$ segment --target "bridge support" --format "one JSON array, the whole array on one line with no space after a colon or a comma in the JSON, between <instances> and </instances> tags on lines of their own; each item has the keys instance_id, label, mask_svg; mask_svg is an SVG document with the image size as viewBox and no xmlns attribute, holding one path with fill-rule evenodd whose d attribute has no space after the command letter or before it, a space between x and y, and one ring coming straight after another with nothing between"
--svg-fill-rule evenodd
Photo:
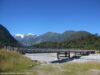
<instances>
[{"instance_id":1,"label":"bridge support","mask_svg":"<svg viewBox=\"0 0 100 75\"><path fill-rule=\"evenodd\" d=\"M80 52L80 55L82 55L82 52Z\"/></svg>"},{"instance_id":2,"label":"bridge support","mask_svg":"<svg viewBox=\"0 0 100 75\"><path fill-rule=\"evenodd\" d=\"M68 58L70 58L70 52L68 52Z\"/></svg>"},{"instance_id":3,"label":"bridge support","mask_svg":"<svg viewBox=\"0 0 100 75\"><path fill-rule=\"evenodd\" d=\"M77 56L77 52L75 52L75 58Z\"/></svg>"},{"instance_id":4,"label":"bridge support","mask_svg":"<svg viewBox=\"0 0 100 75\"><path fill-rule=\"evenodd\" d=\"M64 54L66 58L67 56L70 60L70 52L65 52ZM60 60L60 54L62 53L58 52L57 55L57 59Z\"/></svg>"},{"instance_id":5,"label":"bridge support","mask_svg":"<svg viewBox=\"0 0 100 75\"><path fill-rule=\"evenodd\" d=\"M65 57L69 56L68 55L67 51L66 53L65 51Z\"/></svg>"},{"instance_id":6,"label":"bridge support","mask_svg":"<svg viewBox=\"0 0 100 75\"><path fill-rule=\"evenodd\" d=\"M58 52L57 55L57 59L60 60L60 52Z\"/></svg>"},{"instance_id":7,"label":"bridge support","mask_svg":"<svg viewBox=\"0 0 100 75\"><path fill-rule=\"evenodd\" d=\"M65 52L65 57L71 58L70 57L70 52Z\"/></svg>"},{"instance_id":8,"label":"bridge support","mask_svg":"<svg viewBox=\"0 0 100 75\"><path fill-rule=\"evenodd\" d=\"M96 52L95 51L91 51L91 54L95 54Z\"/></svg>"}]
</instances>

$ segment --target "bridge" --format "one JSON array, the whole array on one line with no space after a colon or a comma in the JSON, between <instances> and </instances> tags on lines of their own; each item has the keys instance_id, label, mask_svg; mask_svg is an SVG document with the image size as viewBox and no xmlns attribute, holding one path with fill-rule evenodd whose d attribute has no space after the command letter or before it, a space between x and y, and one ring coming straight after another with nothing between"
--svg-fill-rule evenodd
<instances>
[{"instance_id":1,"label":"bridge","mask_svg":"<svg viewBox=\"0 0 100 75\"><path fill-rule=\"evenodd\" d=\"M23 48L11 47L12 48L9 47L6 49L11 50L15 50L22 53L22 54L29 53L57 53L57 59L60 59L60 55L63 54L65 58L66 57L71 58L71 53L73 53L75 55L73 56L82 55L80 56L84 55L95 54L96 50L79 50L65 49L45 49L31 48Z\"/></svg>"}]
</instances>

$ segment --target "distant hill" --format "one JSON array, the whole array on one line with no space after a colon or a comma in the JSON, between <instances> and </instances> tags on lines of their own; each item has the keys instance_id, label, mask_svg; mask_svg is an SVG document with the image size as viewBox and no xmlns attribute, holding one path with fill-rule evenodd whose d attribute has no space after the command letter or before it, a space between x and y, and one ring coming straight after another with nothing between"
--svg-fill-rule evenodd
<instances>
[{"instance_id":1,"label":"distant hill","mask_svg":"<svg viewBox=\"0 0 100 75\"><path fill-rule=\"evenodd\" d=\"M88 34L92 34L86 31L64 31L66 32L62 33L61 37L62 37L61 41L67 41L79 38L85 36L90 35Z\"/></svg>"},{"instance_id":2,"label":"distant hill","mask_svg":"<svg viewBox=\"0 0 100 75\"><path fill-rule=\"evenodd\" d=\"M76 39L71 40L67 41L59 42L43 42L39 44L36 44L30 47L41 48L61 48L59 49L63 48L67 49L65 48L70 49L87 49L100 50L100 36L91 34L88 35L84 36L83 36Z\"/></svg>"},{"instance_id":3,"label":"distant hill","mask_svg":"<svg viewBox=\"0 0 100 75\"><path fill-rule=\"evenodd\" d=\"M19 34L14 35L15 39L22 43L24 45L25 45L29 46L33 44L37 44L43 42L59 42L72 40L80 37L85 36L89 34L91 34L91 33L84 31L65 31L65 32L61 34L59 33L52 32L48 32L38 36L36 35L30 34L32 35L27 34L23 34L17 35Z\"/></svg>"},{"instance_id":4,"label":"distant hill","mask_svg":"<svg viewBox=\"0 0 100 75\"><path fill-rule=\"evenodd\" d=\"M20 45L17 41L17 40L13 38L13 37L9 32L4 26L0 24L0 47L9 46L19 46Z\"/></svg>"},{"instance_id":5,"label":"distant hill","mask_svg":"<svg viewBox=\"0 0 100 75\"><path fill-rule=\"evenodd\" d=\"M46 33L41 35L34 39L35 41L35 43L39 43L48 41L55 42L59 40L60 38L61 40L60 35L59 33L52 32L48 32Z\"/></svg>"}]
</instances>

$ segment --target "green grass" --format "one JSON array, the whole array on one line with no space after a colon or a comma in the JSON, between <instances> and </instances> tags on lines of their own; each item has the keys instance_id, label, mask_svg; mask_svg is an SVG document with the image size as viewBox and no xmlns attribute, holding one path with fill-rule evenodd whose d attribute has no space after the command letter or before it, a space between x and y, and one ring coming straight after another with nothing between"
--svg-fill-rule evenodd
<instances>
[{"instance_id":1,"label":"green grass","mask_svg":"<svg viewBox=\"0 0 100 75\"><path fill-rule=\"evenodd\" d=\"M96 53L100 54L100 50L97 50Z\"/></svg>"},{"instance_id":2,"label":"green grass","mask_svg":"<svg viewBox=\"0 0 100 75\"><path fill-rule=\"evenodd\" d=\"M79 63L72 63L56 64L43 64L37 65L37 63L33 62L29 59L26 57L21 55L21 54L14 51L10 51L0 50L0 71L3 72L16 72L27 73L27 72L32 74L33 75L100 75L100 72L96 72L95 70L100 70L100 62L95 62ZM16 75L18 74L13 74ZM30 74L25 74L28 75Z\"/></svg>"},{"instance_id":3,"label":"green grass","mask_svg":"<svg viewBox=\"0 0 100 75\"><path fill-rule=\"evenodd\" d=\"M7 51L3 49L1 49L0 52L0 72L7 72L11 71L11 72L15 71L19 71L24 69L29 68L36 65L38 63L32 62L33 61L28 58L15 51Z\"/></svg>"},{"instance_id":4,"label":"green grass","mask_svg":"<svg viewBox=\"0 0 100 75\"><path fill-rule=\"evenodd\" d=\"M100 62L89 62L82 64L78 63L74 63L64 64L61 66L65 69L69 69L72 70L76 72L77 71L78 71L82 72L80 71L84 72L89 71L91 69L99 69L100 71Z\"/></svg>"},{"instance_id":5,"label":"green grass","mask_svg":"<svg viewBox=\"0 0 100 75\"><path fill-rule=\"evenodd\" d=\"M100 75L100 72L92 71L93 70L100 70L100 63L98 62L88 62L83 64L77 63L72 63L58 64L50 64L40 65L35 67L31 69L31 73L34 75Z\"/></svg>"}]
</instances>

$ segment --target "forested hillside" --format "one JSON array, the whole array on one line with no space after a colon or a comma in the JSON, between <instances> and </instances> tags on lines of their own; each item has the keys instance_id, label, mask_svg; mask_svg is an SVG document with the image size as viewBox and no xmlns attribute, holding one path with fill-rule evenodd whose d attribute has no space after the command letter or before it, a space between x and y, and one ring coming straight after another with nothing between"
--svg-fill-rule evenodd
<instances>
[{"instance_id":1,"label":"forested hillside","mask_svg":"<svg viewBox=\"0 0 100 75\"><path fill-rule=\"evenodd\" d=\"M12 36L9 32L4 26L0 24L0 48L6 46L20 46L20 45Z\"/></svg>"},{"instance_id":2,"label":"forested hillside","mask_svg":"<svg viewBox=\"0 0 100 75\"><path fill-rule=\"evenodd\" d=\"M100 48L100 36L91 34L88 34L90 35L80 37L80 38L75 39L67 41L61 42L43 42L39 44L36 44L30 47L41 48L61 48L74 49L94 49L99 50Z\"/></svg>"},{"instance_id":3,"label":"forested hillside","mask_svg":"<svg viewBox=\"0 0 100 75\"><path fill-rule=\"evenodd\" d=\"M30 34L23 34L17 35L17 34L14 36L16 40L17 40L21 43L26 46L30 46L34 44L37 44L43 42L59 42L71 40L79 38L83 36L85 36L91 33L84 31L66 31L62 33L51 32L47 32L43 34L39 35L34 34L36 35L33 34L29 35Z\"/></svg>"}]
</instances>

